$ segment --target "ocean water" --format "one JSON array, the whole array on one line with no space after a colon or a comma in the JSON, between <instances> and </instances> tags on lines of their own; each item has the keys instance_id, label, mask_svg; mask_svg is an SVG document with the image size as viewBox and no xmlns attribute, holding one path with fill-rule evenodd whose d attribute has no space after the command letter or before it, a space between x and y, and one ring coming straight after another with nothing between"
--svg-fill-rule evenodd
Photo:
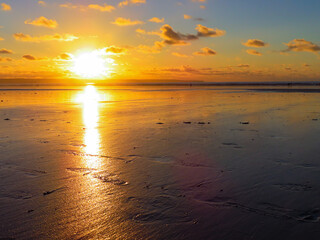
<instances>
[{"instance_id":1,"label":"ocean water","mask_svg":"<svg viewBox=\"0 0 320 240\"><path fill-rule=\"evenodd\" d=\"M49 86L31 87L4 86L0 88L0 238L19 239L236 239L320 239L320 94L319 87L249 86L126 86L98 87L89 85L82 87Z\"/></svg>"}]
</instances>

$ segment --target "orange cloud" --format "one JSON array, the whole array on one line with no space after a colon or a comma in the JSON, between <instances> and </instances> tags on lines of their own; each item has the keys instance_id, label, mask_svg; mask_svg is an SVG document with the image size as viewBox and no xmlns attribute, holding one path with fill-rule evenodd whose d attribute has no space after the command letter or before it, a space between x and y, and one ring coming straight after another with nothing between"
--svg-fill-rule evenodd
<instances>
[{"instance_id":1,"label":"orange cloud","mask_svg":"<svg viewBox=\"0 0 320 240\"><path fill-rule=\"evenodd\" d=\"M4 11L10 11L12 9L10 5L5 3L1 3L1 10Z\"/></svg>"},{"instance_id":2,"label":"orange cloud","mask_svg":"<svg viewBox=\"0 0 320 240\"><path fill-rule=\"evenodd\" d=\"M158 41L156 42L155 42L153 46L140 45L137 47L137 51L140 52L148 54L151 53L153 54L160 53L162 48L163 48L163 43Z\"/></svg>"},{"instance_id":3,"label":"orange cloud","mask_svg":"<svg viewBox=\"0 0 320 240\"><path fill-rule=\"evenodd\" d=\"M187 45L188 43L184 41L189 40L195 40L199 38L195 35L189 34L182 34L178 32L175 32L171 26L167 24L165 25L163 25L160 30L162 31L161 35L159 36L164 39L163 43L165 44L172 45Z\"/></svg>"},{"instance_id":4,"label":"orange cloud","mask_svg":"<svg viewBox=\"0 0 320 240\"><path fill-rule=\"evenodd\" d=\"M34 20L29 19L24 22L25 24L29 24L31 25L45 27L54 29L55 28L59 25L58 24L56 20L48 19L46 17L42 16L38 18L37 18Z\"/></svg>"},{"instance_id":5,"label":"orange cloud","mask_svg":"<svg viewBox=\"0 0 320 240\"><path fill-rule=\"evenodd\" d=\"M14 60L11 58L1 58L0 56L0 62L10 62Z\"/></svg>"},{"instance_id":6,"label":"orange cloud","mask_svg":"<svg viewBox=\"0 0 320 240\"><path fill-rule=\"evenodd\" d=\"M52 41L73 41L79 38L71 34L63 34L65 35L58 34L50 35L46 35L35 37L33 37L27 34L20 33L17 33L13 34L13 36L17 41L32 42Z\"/></svg>"},{"instance_id":7,"label":"orange cloud","mask_svg":"<svg viewBox=\"0 0 320 240\"><path fill-rule=\"evenodd\" d=\"M150 19L147 21L158 23L163 23L164 22L164 18L161 19L156 17L154 17Z\"/></svg>"},{"instance_id":8,"label":"orange cloud","mask_svg":"<svg viewBox=\"0 0 320 240\"><path fill-rule=\"evenodd\" d=\"M121 2L117 5L120 7L128 6L130 4L137 4L135 5L139 4L143 4L146 3L146 0L125 0Z\"/></svg>"},{"instance_id":9,"label":"orange cloud","mask_svg":"<svg viewBox=\"0 0 320 240\"><path fill-rule=\"evenodd\" d=\"M183 15L184 19L192 19L192 16L185 14Z\"/></svg>"},{"instance_id":10,"label":"orange cloud","mask_svg":"<svg viewBox=\"0 0 320 240\"><path fill-rule=\"evenodd\" d=\"M193 53L194 55L207 56L212 56L217 54L215 51L207 47L203 48L202 47L201 51L200 51Z\"/></svg>"},{"instance_id":11,"label":"orange cloud","mask_svg":"<svg viewBox=\"0 0 320 240\"><path fill-rule=\"evenodd\" d=\"M63 53L61 54L56 58L62 60L66 60L67 61L72 59L72 55L71 55L68 53Z\"/></svg>"},{"instance_id":12,"label":"orange cloud","mask_svg":"<svg viewBox=\"0 0 320 240\"><path fill-rule=\"evenodd\" d=\"M24 55L21 57L27 60L32 60L32 61L37 59L33 56L28 54L29 55Z\"/></svg>"},{"instance_id":13,"label":"orange cloud","mask_svg":"<svg viewBox=\"0 0 320 240\"><path fill-rule=\"evenodd\" d=\"M285 50L283 52L293 51L298 52L311 52L316 53L320 51L320 46L313 43L304 39L294 39L288 43L284 43L284 44L289 47Z\"/></svg>"},{"instance_id":14,"label":"orange cloud","mask_svg":"<svg viewBox=\"0 0 320 240\"><path fill-rule=\"evenodd\" d=\"M247 53L251 55L259 56L263 56L261 55L263 54L257 51L252 49L250 49L246 50Z\"/></svg>"},{"instance_id":15,"label":"orange cloud","mask_svg":"<svg viewBox=\"0 0 320 240\"><path fill-rule=\"evenodd\" d=\"M200 24L198 24L196 28L196 29L198 32L198 36L201 37L217 37L225 35L226 31L218 29L209 28Z\"/></svg>"},{"instance_id":16,"label":"orange cloud","mask_svg":"<svg viewBox=\"0 0 320 240\"><path fill-rule=\"evenodd\" d=\"M247 40L247 42L241 44L248 47L254 47L259 48L268 46L268 44L261 40L257 39L251 39Z\"/></svg>"},{"instance_id":17,"label":"orange cloud","mask_svg":"<svg viewBox=\"0 0 320 240\"><path fill-rule=\"evenodd\" d=\"M161 36L161 32L151 31L147 32L146 30L142 29L138 28L140 29L136 29L136 32L140 34L149 35L156 35Z\"/></svg>"},{"instance_id":18,"label":"orange cloud","mask_svg":"<svg viewBox=\"0 0 320 240\"><path fill-rule=\"evenodd\" d=\"M142 21L136 20L132 20L120 17L119 17L113 22L112 23L119 26L129 26L143 24L145 23Z\"/></svg>"},{"instance_id":19,"label":"orange cloud","mask_svg":"<svg viewBox=\"0 0 320 240\"><path fill-rule=\"evenodd\" d=\"M38 4L44 6L47 4L43 1L38 1Z\"/></svg>"},{"instance_id":20,"label":"orange cloud","mask_svg":"<svg viewBox=\"0 0 320 240\"><path fill-rule=\"evenodd\" d=\"M111 5L104 4L104 5L95 4L92 4L88 5L89 10L90 9L94 9L102 12L110 12L116 9L115 8L115 7Z\"/></svg>"},{"instance_id":21,"label":"orange cloud","mask_svg":"<svg viewBox=\"0 0 320 240\"><path fill-rule=\"evenodd\" d=\"M81 11L86 11L91 9L93 10L97 10L103 12L110 12L116 9L115 8L115 7L111 5L106 4L102 5L96 4L82 5L78 5L70 3L66 3L64 4L60 4L59 6L63 8L75 9L79 9Z\"/></svg>"},{"instance_id":22,"label":"orange cloud","mask_svg":"<svg viewBox=\"0 0 320 240\"><path fill-rule=\"evenodd\" d=\"M126 51L126 49L124 48L114 46L110 46L108 47L107 47L105 51L107 52L105 53L116 54L124 54Z\"/></svg>"},{"instance_id":23,"label":"orange cloud","mask_svg":"<svg viewBox=\"0 0 320 240\"><path fill-rule=\"evenodd\" d=\"M0 50L0 54L11 54L14 52L12 50L8 50L8 49L3 48L1 49Z\"/></svg>"},{"instance_id":24,"label":"orange cloud","mask_svg":"<svg viewBox=\"0 0 320 240\"><path fill-rule=\"evenodd\" d=\"M173 52L172 55L177 57L186 58L189 56L187 55L175 52Z\"/></svg>"}]
</instances>

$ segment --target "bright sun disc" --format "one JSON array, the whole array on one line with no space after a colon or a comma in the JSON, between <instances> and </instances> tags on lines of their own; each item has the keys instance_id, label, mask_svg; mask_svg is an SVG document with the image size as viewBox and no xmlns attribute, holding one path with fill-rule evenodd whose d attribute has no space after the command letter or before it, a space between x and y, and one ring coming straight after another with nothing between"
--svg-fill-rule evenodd
<instances>
[{"instance_id":1,"label":"bright sun disc","mask_svg":"<svg viewBox=\"0 0 320 240\"><path fill-rule=\"evenodd\" d=\"M73 64L72 71L76 74L84 78L92 78L101 77L108 74L108 68L106 65L106 60L97 52L87 52L89 53L84 53L73 59Z\"/></svg>"}]
</instances>

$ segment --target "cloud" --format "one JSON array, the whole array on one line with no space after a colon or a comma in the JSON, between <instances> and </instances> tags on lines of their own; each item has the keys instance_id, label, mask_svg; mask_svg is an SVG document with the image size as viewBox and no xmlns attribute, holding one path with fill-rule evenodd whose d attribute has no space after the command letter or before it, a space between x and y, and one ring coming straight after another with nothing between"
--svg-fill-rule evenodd
<instances>
[{"instance_id":1,"label":"cloud","mask_svg":"<svg viewBox=\"0 0 320 240\"><path fill-rule=\"evenodd\" d=\"M195 40L199 38L195 35L189 34L182 34L178 32L175 32L171 26L167 24L165 25L163 25L160 30L163 32L159 35L164 39L163 43L165 44L172 45L187 45L188 43L184 41L191 40Z\"/></svg>"},{"instance_id":2,"label":"cloud","mask_svg":"<svg viewBox=\"0 0 320 240\"><path fill-rule=\"evenodd\" d=\"M11 54L14 52L12 50L8 50L8 49L3 48L1 49L0 50L0 54Z\"/></svg>"},{"instance_id":3,"label":"cloud","mask_svg":"<svg viewBox=\"0 0 320 240\"><path fill-rule=\"evenodd\" d=\"M246 50L247 53L251 55L259 56L263 56L261 55L263 54L257 51L252 49L250 49Z\"/></svg>"},{"instance_id":4,"label":"cloud","mask_svg":"<svg viewBox=\"0 0 320 240\"><path fill-rule=\"evenodd\" d=\"M105 4L101 5L97 4L81 5L79 5L73 4L68 2L68 3L58 5L63 8L75 9L79 9L81 11L93 10L97 10L103 12L110 12L116 9L115 8L115 7L111 5Z\"/></svg>"},{"instance_id":5,"label":"cloud","mask_svg":"<svg viewBox=\"0 0 320 240\"><path fill-rule=\"evenodd\" d=\"M257 39L251 39L247 40L247 42L241 44L248 47L254 47L259 48L268 46L268 44L261 40Z\"/></svg>"},{"instance_id":6,"label":"cloud","mask_svg":"<svg viewBox=\"0 0 320 240\"><path fill-rule=\"evenodd\" d=\"M10 5L5 3L1 3L1 10L4 11L11 11L11 9L12 9Z\"/></svg>"},{"instance_id":7,"label":"cloud","mask_svg":"<svg viewBox=\"0 0 320 240\"><path fill-rule=\"evenodd\" d=\"M142 29L137 29L136 32L143 34L156 35L160 36L163 40L161 43L163 47L163 45L188 45L190 44L186 41L196 40L200 38L198 37L216 37L221 36L225 34L225 31L217 29L214 29L203 26L199 24L196 28L196 30L198 30L197 34L183 34L174 30L173 29L170 25L166 24L160 28L160 32L148 32Z\"/></svg>"},{"instance_id":8,"label":"cloud","mask_svg":"<svg viewBox=\"0 0 320 240\"><path fill-rule=\"evenodd\" d=\"M119 26L131 26L135 25L144 24L144 22L142 21L136 20L132 20L120 17L119 17L113 22L111 23Z\"/></svg>"},{"instance_id":9,"label":"cloud","mask_svg":"<svg viewBox=\"0 0 320 240\"><path fill-rule=\"evenodd\" d=\"M138 46L137 49L138 52L149 54L150 53L155 54L160 53L162 48L163 48L163 43L158 41L156 42L155 42L153 46L141 45Z\"/></svg>"},{"instance_id":10,"label":"cloud","mask_svg":"<svg viewBox=\"0 0 320 240\"><path fill-rule=\"evenodd\" d=\"M124 54L126 51L126 49L124 48L114 46L110 46L105 49L106 53L115 54Z\"/></svg>"},{"instance_id":11,"label":"cloud","mask_svg":"<svg viewBox=\"0 0 320 240\"><path fill-rule=\"evenodd\" d=\"M26 55L24 55L21 57L27 60L32 60L33 61L37 59L33 56L28 54Z\"/></svg>"},{"instance_id":12,"label":"cloud","mask_svg":"<svg viewBox=\"0 0 320 240\"><path fill-rule=\"evenodd\" d=\"M67 61L72 59L72 55L68 53L63 53L61 54L57 57L57 58L61 60L66 60Z\"/></svg>"},{"instance_id":13,"label":"cloud","mask_svg":"<svg viewBox=\"0 0 320 240\"><path fill-rule=\"evenodd\" d=\"M195 73L195 74L199 73L199 70L192 67L188 65L184 65L179 68L167 68L161 69L162 71L169 72L173 72L177 73L175 72L184 73Z\"/></svg>"},{"instance_id":14,"label":"cloud","mask_svg":"<svg viewBox=\"0 0 320 240\"><path fill-rule=\"evenodd\" d=\"M288 43L284 43L288 48L285 50L281 52L285 52L294 51L297 52L309 52L316 53L320 51L320 46L313 43L304 39L294 39Z\"/></svg>"},{"instance_id":15,"label":"cloud","mask_svg":"<svg viewBox=\"0 0 320 240\"><path fill-rule=\"evenodd\" d=\"M184 16L184 19L192 19L196 21L204 21L204 19L202 18L197 17L199 18L195 18L189 15L184 14L183 18Z\"/></svg>"},{"instance_id":16,"label":"cloud","mask_svg":"<svg viewBox=\"0 0 320 240\"><path fill-rule=\"evenodd\" d=\"M172 55L177 57L186 58L189 56L187 55L175 52L173 52Z\"/></svg>"},{"instance_id":17,"label":"cloud","mask_svg":"<svg viewBox=\"0 0 320 240\"><path fill-rule=\"evenodd\" d=\"M3 41L5 39L1 37L0 36L0 41Z\"/></svg>"},{"instance_id":18,"label":"cloud","mask_svg":"<svg viewBox=\"0 0 320 240\"><path fill-rule=\"evenodd\" d=\"M122 7L130 5L137 5L146 3L146 0L125 0L121 2L117 5L120 7Z\"/></svg>"},{"instance_id":19,"label":"cloud","mask_svg":"<svg viewBox=\"0 0 320 240\"><path fill-rule=\"evenodd\" d=\"M244 68L248 68L251 66L247 64L240 64L235 67Z\"/></svg>"},{"instance_id":20,"label":"cloud","mask_svg":"<svg viewBox=\"0 0 320 240\"><path fill-rule=\"evenodd\" d=\"M158 23L163 23L164 22L164 18L161 19L156 17L154 17L150 19L147 21Z\"/></svg>"},{"instance_id":21,"label":"cloud","mask_svg":"<svg viewBox=\"0 0 320 240\"><path fill-rule=\"evenodd\" d=\"M146 30L142 29L138 28L140 29L136 29L136 32L140 34L147 35L156 35L161 36L161 32L151 31L147 32Z\"/></svg>"},{"instance_id":22,"label":"cloud","mask_svg":"<svg viewBox=\"0 0 320 240\"><path fill-rule=\"evenodd\" d=\"M115 8L115 7L111 5L104 4L104 5L95 4L92 4L88 5L89 10L90 9L94 9L102 12L110 12L116 9Z\"/></svg>"},{"instance_id":23,"label":"cloud","mask_svg":"<svg viewBox=\"0 0 320 240\"><path fill-rule=\"evenodd\" d=\"M217 54L215 51L207 47L203 48L202 47L201 51L196 52L192 53L195 55L206 56L212 56Z\"/></svg>"},{"instance_id":24,"label":"cloud","mask_svg":"<svg viewBox=\"0 0 320 240\"><path fill-rule=\"evenodd\" d=\"M0 62L10 62L14 60L11 58L4 58L0 57Z\"/></svg>"},{"instance_id":25,"label":"cloud","mask_svg":"<svg viewBox=\"0 0 320 240\"><path fill-rule=\"evenodd\" d=\"M196 28L196 29L198 32L198 36L201 37L217 37L225 35L226 31L218 29L209 28L200 24L198 24Z\"/></svg>"},{"instance_id":26,"label":"cloud","mask_svg":"<svg viewBox=\"0 0 320 240\"><path fill-rule=\"evenodd\" d=\"M59 7L66 8L74 9L79 8L81 9L79 10L85 10L85 6L81 5L77 5L70 3L66 3L64 4L60 4Z\"/></svg>"},{"instance_id":27,"label":"cloud","mask_svg":"<svg viewBox=\"0 0 320 240\"><path fill-rule=\"evenodd\" d=\"M208 1L206 0L192 0L192 2L197 2L204 3Z\"/></svg>"},{"instance_id":28,"label":"cloud","mask_svg":"<svg viewBox=\"0 0 320 240\"><path fill-rule=\"evenodd\" d=\"M34 20L29 19L24 22L25 24L29 24L31 25L45 27L53 29L57 27L58 25L57 21L52 19L47 19L46 17L42 16L38 18L37 18Z\"/></svg>"},{"instance_id":29,"label":"cloud","mask_svg":"<svg viewBox=\"0 0 320 240\"><path fill-rule=\"evenodd\" d=\"M33 37L27 34L20 33L17 33L13 34L13 36L17 41L32 42L52 41L73 41L79 38L71 34L63 34L65 35L58 34L50 35L46 35L35 37Z\"/></svg>"},{"instance_id":30,"label":"cloud","mask_svg":"<svg viewBox=\"0 0 320 240\"><path fill-rule=\"evenodd\" d=\"M38 1L38 4L44 6L47 4L43 1Z\"/></svg>"},{"instance_id":31,"label":"cloud","mask_svg":"<svg viewBox=\"0 0 320 240\"><path fill-rule=\"evenodd\" d=\"M206 9L206 6L202 5L201 4L200 9Z\"/></svg>"}]
</instances>

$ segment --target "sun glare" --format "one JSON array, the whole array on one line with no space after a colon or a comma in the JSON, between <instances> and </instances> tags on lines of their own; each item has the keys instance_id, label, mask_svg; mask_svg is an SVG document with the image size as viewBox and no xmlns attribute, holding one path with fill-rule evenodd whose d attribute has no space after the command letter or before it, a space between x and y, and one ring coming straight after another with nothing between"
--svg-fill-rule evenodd
<instances>
[{"instance_id":1,"label":"sun glare","mask_svg":"<svg viewBox=\"0 0 320 240\"><path fill-rule=\"evenodd\" d=\"M98 51L93 51L91 52L87 52L83 53L78 56L74 57L73 62L73 64L71 70L77 75L83 78L100 78L106 76L110 73L110 68L109 64L111 59L109 59L104 56Z\"/></svg>"}]
</instances>

